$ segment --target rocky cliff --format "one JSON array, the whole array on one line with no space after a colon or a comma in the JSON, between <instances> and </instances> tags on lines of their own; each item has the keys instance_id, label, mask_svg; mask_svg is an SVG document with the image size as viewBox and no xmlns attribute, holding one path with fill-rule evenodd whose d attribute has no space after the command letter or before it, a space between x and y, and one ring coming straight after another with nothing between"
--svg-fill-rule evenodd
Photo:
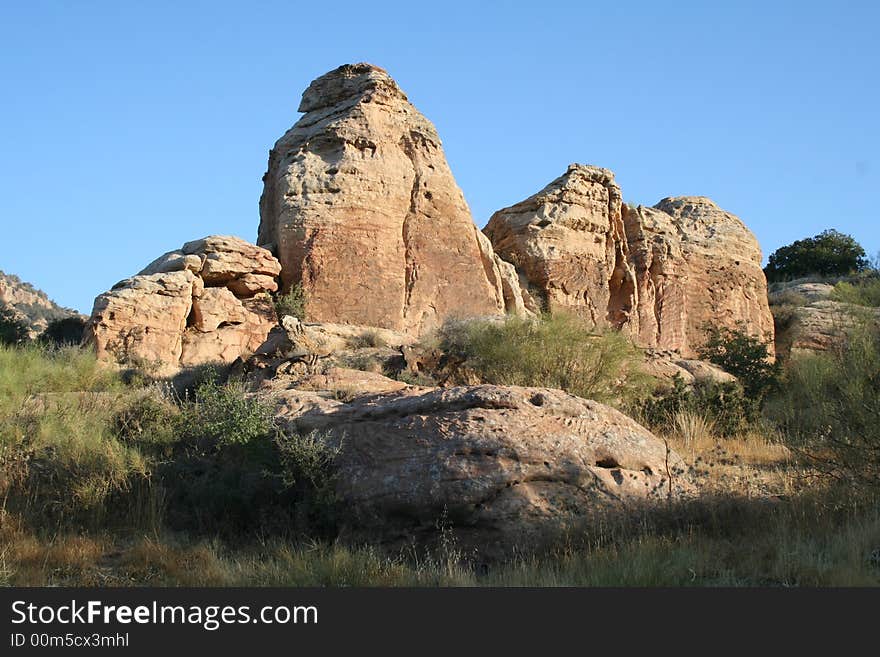
<instances>
[{"instance_id":1,"label":"rocky cliff","mask_svg":"<svg viewBox=\"0 0 880 657\"><path fill-rule=\"evenodd\" d=\"M261 199L258 244L274 251L281 263L284 289L301 283L307 297L306 314L308 320L368 325L421 334L449 317L499 314L524 307L514 269L495 258L491 246L475 225L466 202L451 173L434 126L412 104L384 70L367 64L345 65L314 80L304 93L298 110L305 114L280 138L271 151Z\"/></svg>"},{"instance_id":2,"label":"rocky cliff","mask_svg":"<svg viewBox=\"0 0 880 657\"><path fill-rule=\"evenodd\" d=\"M70 317L78 317L79 313L74 310L60 306L50 299L46 293L23 281L17 276L0 271L0 306L10 307L18 318L27 325L31 339L35 338L45 330L50 322Z\"/></svg>"}]
</instances>

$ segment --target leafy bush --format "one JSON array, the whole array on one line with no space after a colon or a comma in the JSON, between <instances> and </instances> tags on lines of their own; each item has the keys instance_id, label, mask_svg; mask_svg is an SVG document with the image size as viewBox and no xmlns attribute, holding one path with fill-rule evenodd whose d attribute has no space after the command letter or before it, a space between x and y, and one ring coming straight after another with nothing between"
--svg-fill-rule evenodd
<instances>
[{"instance_id":1,"label":"leafy bush","mask_svg":"<svg viewBox=\"0 0 880 657\"><path fill-rule=\"evenodd\" d=\"M46 343L58 346L71 345L78 345L82 339L85 326L85 320L78 316L71 316L51 321L40 336L40 340Z\"/></svg>"},{"instance_id":2,"label":"leafy bush","mask_svg":"<svg viewBox=\"0 0 880 657\"><path fill-rule=\"evenodd\" d=\"M333 485L334 475L334 462L342 445L331 445L327 436L314 431L304 435L295 434L290 436L279 434L276 440L282 468L282 479L286 485L296 491L296 526L301 531L306 527L314 533L326 535L332 534L336 519L336 499Z\"/></svg>"},{"instance_id":3,"label":"leafy bush","mask_svg":"<svg viewBox=\"0 0 880 657\"><path fill-rule=\"evenodd\" d=\"M880 367L880 329L875 322L855 318L856 324L837 347L828 352L796 358L789 365L784 386L767 401L767 415L775 421L789 444L805 451L826 473L849 482L880 486Z\"/></svg>"},{"instance_id":4,"label":"leafy bush","mask_svg":"<svg viewBox=\"0 0 880 657\"><path fill-rule=\"evenodd\" d=\"M779 371L778 365L770 361L769 345L747 333L741 328L733 329L711 325L706 327L707 340L700 350L700 357L719 366L737 378L748 395L759 401L776 384Z\"/></svg>"},{"instance_id":5,"label":"leafy bush","mask_svg":"<svg viewBox=\"0 0 880 657\"><path fill-rule=\"evenodd\" d=\"M242 384L233 381L223 386L213 379L208 379L197 387L194 400L184 402L178 427L178 433L181 439L190 442L205 442L221 447L227 445L247 445L259 439L271 439L276 430L273 419L273 413L268 404L256 397L247 395Z\"/></svg>"},{"instance_id":6,"label":"leafy bush","mask_svg":"<svg viewBox=\"0 0 880 657\"><path fill-rule=\"evenodd\" d=\"M163 464L159 471L170 496L169 521L173 526L204 532L232 535L254 531L308 535L330 535L334 527L334 500L331 482L331 467L335 454L318 434L285 436L276 425L271 405L258 397L246 395L242 385L234 380L223 385L211 377L197 387L193 400L184 400L176 427L179 442L173 459Z\"/></svg>"},{"instance_id":7,"label":"leafy bush","mask_svg":"<svg viewBox=\"0 0 880 657\"><path fill-rule=\"evenodd\" d=\"M850 236L831 229L813 237L796 241L789 245L780 248L770 255L768 265L763 269L769 282L793 279L812 274L827 276L839 276L861 271L870 266L863 247Z\"/></svg>"},{"instance_id":8,"label":"leafy bush","mask_svg":"<svg viewBox=\"0 0 880 657\"><path fill-rule=\"evenodd\" d=\"M275 300L275 309L279 322L283 316L288 315L301 319L305 319L305 305L306 301L304 289L300 283L292 286L286 294L279 294Z\"/></svg>"},{"instance_id":9,"label":"leafy bush","mask_svg":"<svg viewBox=\"0 0 880 657\"><path fill-rule=\"evenodd\" d=\"M748 397L740 384L731 382L721 383L699 382L689 387L681 377L676 375L673 379L673 386L671 390L659 391L642 401L635 413L652 429L667 432L674 432L680 429L678 425L682 416L696 416L702 418L712 426L714 432L723 437L731 437L743 434L756 426L760 421L760 404L756 399Z\"/></svg>"},{"instance_id":10,"label":"leafy bush","mask_svg":"<svg viewBox=\"0 0 880 657\"><path fill-rule=\"evenodd\" d=\"M0 302L0 345L15 345L23 343L27 341L29 334L28 328L26 324L14 310L14 309Z\"/></svg>"},{"instance_id":11,"label":"leafy bush","mask_svg":"<svg viewBox=\"0 0 880 657\"><path fill-rule=\"evenodd\" d=\"M862 306L875 307L880 307L880 276L876 276L852 283L850 282L839 282L835 287L831 295L831 299L839 302Z\"/></svg>"},{"instance_id":12,"label":"leafy bush","mask_svg":"<svg viewBox=\"0 0 880 657\"><path fill-rule=\"evenodd\" d=\"M440 331L439 337L442 350L459 359L483 381L495 384L559 388L581 397L603 401L623 402L641 394L649 378L640 372L641 354L628 338L619 332L598 332L574 315L554 314L535 319L511 317L501 321L489 320L476 320L465 322L448 322Z\"/></svg>"}]
</instances>

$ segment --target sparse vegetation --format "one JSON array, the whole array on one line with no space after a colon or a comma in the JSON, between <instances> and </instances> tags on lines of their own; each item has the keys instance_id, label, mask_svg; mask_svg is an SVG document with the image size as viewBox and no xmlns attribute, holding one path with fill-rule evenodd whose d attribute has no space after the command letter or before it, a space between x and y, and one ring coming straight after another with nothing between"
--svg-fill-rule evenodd
<instances>
[{"instance_id":1,"label":"sparse vegetation","mask_svg":"<svg viewBox=\"0 0 880 657\"><path fill-rule=\"evenodd\" d=\"M845 339L829 352L801 357L793 360L788 369L785 384L768 405L769 414L778 425L787 442L809 456L812 462L824 473L853 485L863 485L880 489L880 365L880 329L874 321L856 321L855 326L849 330Z\"/></svg>"},{"instance_id":2,"label":"sparse vegetation","mask_svg":"<svg viewBox=\"0 0 880 657\"><path fill-rule=\"evenodd\" d=\"M485 382L496 384L558 388L585 398L624 404L643 393L649 380L639 370L640 353L627 337L618 332L597 332L574 315L554 314L535 319L510 317L502 321L490 320L476 320L464 322L449 322L442 328L438 337L442 349L458 360Z\"/></svg>"},{"instance_id":3,"label":"sparse vegetation","mask_svg":"<svg viewBox=\"0 0 880 657\"><path fill-rule=\"evenodd\" d=\"M872 307L880 307L880 274L875 276L867 277L852 282L842 281L836 284L831 296L831 300L854 305Z\"/></svg>"},{"instance_id":4,"label":"sparse vegetation","mask_svg":"<svg viewBox=\"0 0 880 657\"><path fill-rule=\"evenodd\" d=\"M380 348L388 346L378 329L367 329L358 335L352 338L347 342L350 349L373 348Z\"/></svg>"},{"instance_id":5,"label":"sparse vegetation","mask_svg":"<svg viewBox=\"0 0 880 657\"><path fill-rule=\"evenodd\" d=\"M287 293L277 295L275 301L275 307L278 320L280 321L282 317L286 315L295 317L301 319L305 319L305 307L306 301L304 289L301 284L295 284L289 289Z\"/></svg>"}]
</instances>

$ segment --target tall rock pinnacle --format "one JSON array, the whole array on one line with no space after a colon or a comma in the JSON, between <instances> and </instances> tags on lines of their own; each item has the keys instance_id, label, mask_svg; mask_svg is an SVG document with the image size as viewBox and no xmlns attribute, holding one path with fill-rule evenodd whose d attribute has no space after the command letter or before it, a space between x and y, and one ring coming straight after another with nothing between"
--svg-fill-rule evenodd
<instances>
[{"instance_id":1,"label":"tall rock pinnacle","mask_svg":"<svg viewBox=\"0 0 880 657\"><path fill-rule=\"evenodd\" d=\"M523 305L513 268L495 257L490 244L474 224L467 204L450 171L434 126L410 102L386 71L367 64L344 65L314 80L303 94L299 110L305 114L278 141L270 153L260 205L259 244L273 251L281 262L283 289L300 283L305 291L307 319L383 327L417 334L439 325L446 317L500 314Z\"/></svg>"}]
</instances>

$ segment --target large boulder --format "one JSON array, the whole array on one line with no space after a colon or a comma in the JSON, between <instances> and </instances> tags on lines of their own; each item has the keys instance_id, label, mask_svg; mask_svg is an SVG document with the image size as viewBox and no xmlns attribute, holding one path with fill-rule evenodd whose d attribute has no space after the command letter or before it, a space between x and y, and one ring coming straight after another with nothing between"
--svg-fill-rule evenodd
<instances>
[{"instance_id":1,"label":"large boulder","mask_svg":"<svg viewBox=\"0 0 880 657\"><path fill-rule=\"evenodd\" d=\"M386 71L367 64L345 65L314 80L303 95L299 110L305 114L282 136L271 150L260 205L261 219L257 243L273 251L281 261L283 289L299 283L305 291L305 314L308 321L364 325L420 334L440 324L446 317L503 314L506 308L526 307L503 264L496 258L488 241L483 240L448 166L435 128L411 103Z\"/></svg>"},{"instance_id":2,"label":"large boulder","mask_svg":"<svg viewBox=\"0 0 880 657\"><path fill-rule=\"evenodd\" d=\"M687 359L696 355L705 338L705 328L708 323L730 328L741 328L773 346L773 321L768 307L766 279L761 268L761 252L757 240L740 219L703 197L666 198L652 208L626 206L611 172L601 168L574 164L566 173L530 198L495 213L484 230L498 255L513 264L526 280L527 293L542 300L549 311L563 310L578 313L598 327L613 327L630 333L642 346L675 351Z\"/></svg>"},{"instance_id":3,"label":"large boulder","mask_svg":"<svg viewBox=\"0 0 880 657\"><path fill-rule=\"evenodd\" d=\"M647 430L615 409L556 390L483 385L442 389L409 388L388 394L360 397L348 404L321 400L301 391L285 391L276 397L279 417L288 432L302 433L317 431L341 450L336 460L336 485L351 537L378 537L387 544L433 533L437 522L445 518L464 546L489 555L537 543L558 533L581 528L599 514L634 509L682 495L688 490L682 460ZM674 484L670 488L667 472L672 474Z\"/></svg>"},{"instance_id":4,"label":"large boulder","mask_svg":"<svg viewBox=\"0 0 880 657\"><path fill-rule=\"evenodd\" d=\"M182 249L164 254L136 275L117 284L110 290L97 297L85 332L84 341L94 348L99 359L119 363L136 363L154 368L159 374L173 374L181 367L215 362L228 363L243 355L254 352L265 340L276 321L274 305L268 293L278 289L276 278L280 272L280 265L269 252L237 238L228 236L212 236L183 245Z\"/></svg>"}]
</instances>

